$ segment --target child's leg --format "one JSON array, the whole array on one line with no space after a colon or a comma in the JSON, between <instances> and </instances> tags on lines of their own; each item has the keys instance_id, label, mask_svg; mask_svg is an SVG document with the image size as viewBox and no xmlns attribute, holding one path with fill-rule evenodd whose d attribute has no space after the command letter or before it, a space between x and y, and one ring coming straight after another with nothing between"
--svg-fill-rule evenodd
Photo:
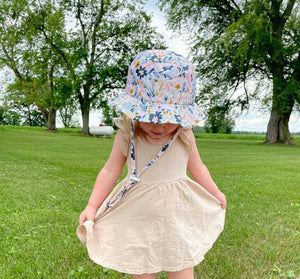
<instances>
[{"instance_id":1,"label":"child's leg","mask_svg":"<svg viewBox=\"0 0 300 279\"><path fill-rule=\"evenodd\" d=\"M156 274L154 273L152 274L147 274L135 275L131 275L131 278L134 279L156 279Z\"/></svg>"},{"instance_id":2,"label":"child's leg","mask_svg":"<svg viewBox=\"0 0 300 279\"><path fill-rule=\"evenodd\" d=\"M194 279L194 268L192 267L190 268L189 268L176 272L167 272L168 278L169 279Z\"/></svg>"}]
</instances>

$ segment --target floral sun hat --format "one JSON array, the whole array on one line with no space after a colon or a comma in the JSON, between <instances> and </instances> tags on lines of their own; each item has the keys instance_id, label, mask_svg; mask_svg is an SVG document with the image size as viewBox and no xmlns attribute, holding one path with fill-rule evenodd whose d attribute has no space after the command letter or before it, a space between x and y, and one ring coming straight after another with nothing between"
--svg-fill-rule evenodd
<instances>
[{"instance_id":1,"label":"floral sun hat","mask_svg":"<svg viewBox=\"0 0 300 279\"><path fill-rule=\"evenodd\" d=\"M190 63L182 56L171 51L165 50L146 50L137 55L130 66L128 72L126 89L109 103L118 111L120 111L130 118L138 121L158 124L167 123L179 124L183 127L189 127L199 122L204 116L195 102L196 82L194 66Z\"/></svg>"}]
</instances>

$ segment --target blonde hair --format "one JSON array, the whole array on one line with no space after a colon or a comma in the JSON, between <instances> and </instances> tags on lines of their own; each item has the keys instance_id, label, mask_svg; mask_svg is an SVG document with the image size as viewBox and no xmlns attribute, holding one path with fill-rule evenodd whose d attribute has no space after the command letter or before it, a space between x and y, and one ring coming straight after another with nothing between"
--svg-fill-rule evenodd
<instances>
[{"instance_id":1,"label":"blonde hair","mask_svg":"<svg viewBox=\"0 0 300 279\"><path fill-rule=\"evenodd\" d=\"M143 129L141 127L140 128L139 121L135 121L134 124L134 133L135 135L140 137L144 139L146 139L146 135ZM123 114L123 122L125 127L128 127L129 132L131 128L131 122L132 120L125 114Z\"/></svg>"},{"instance_id":2,"label":"blonde hair","mask_svg":"<svg viewBox=\"0 0 300 279\"><path fill-rule=\"evenodd\" d=\"M141 137L142 139L147 140L145 131L140 127L139 121L134 121L134 132L135 136ZM131 120L127 115L123 113L123 120L124 126L129 127L129 132L131 128ZM177 129L174 131L172 136L174 135L181 126L179 125Z\"/></svg>"}]
</instances>

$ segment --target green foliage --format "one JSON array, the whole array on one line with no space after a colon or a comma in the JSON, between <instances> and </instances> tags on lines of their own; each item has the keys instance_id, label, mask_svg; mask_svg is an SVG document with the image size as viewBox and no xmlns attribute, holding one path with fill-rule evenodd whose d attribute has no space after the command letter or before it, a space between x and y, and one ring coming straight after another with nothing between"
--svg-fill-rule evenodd
<instances>
[{"instance_id":1,"label":"green foliage","mask_svg":"<svg viewBox=\"0 0 300 279\"><path fill-rule=\"evenodd\" d=\"M33 126L44 127L46 126L45 121L42 116L40 111L32 105L28 105L28 106L23 108L20 110L19 110L24 116L23 120L22 125L29 126Z\"/></svg>"},{"instance_id":2,"label":"green foliage","mask_svg":"<svg viewBox=\"0 0 300 279\"><path fill-rule=\"evenodd\" d=\"M104 101L100 103L99 108L101 108L101 111L103 116L102 123L106 125L111 126L115 129L117 129L117 127L114 123L113 118L119 117L116 111L110 108L107 101Z\"/></svg>"},{"instance_id":3,"label":"green foliage","mask_svg":"<svg viewBox=\"0 0 300 279\"><path fill-rule=\"evenodd\" d=\"M9 0L7 1L0 1L0 13L6 15L0 18L0 65L6 65L15 75L16 79L10 88L14 87L14 91L19 91L26 95L24 98L28 104L37 106L43 116L48 129L55 129L55 115L52 111L60 108L66 96L57 90L57 84L62 83L62 80L65 76L64 68L60 58L48 45L39 32L37 26L48 24L48 21L39 22L37 19L40 14L44 14L52 10L52 17L50 21L52 25L51 33L47 34L51 39L52 43L55 36L53 29L60 32L64 29L64 25L62 21L63 18L60 10L48 2L47 7L43 10L36 11L33 17L32 13L37 6L37 1L21 1Z\"/></svg>"},{"instance_id":4,"label":"green foliage","mask_svg":"<svg viewBox=\"0 0 300 279\"><path fill-rule=\"evenodd\" d=\"M43 127L45 126L45 122L40 112L36 106L30 104L25 100L23 95L14 95L12 99L12 95L8 95L3 100L3 104L0 108L0 123L3 125L12 125L16 126L20 125L29 126L38 126Z\"/></svg>"},{"instance_id":5,"label":"green foliage","mask_svg":"<svg viewBox=\"0 0 300 279\"><path fill-rule=\"evenodd\" d=\"M75 127L79 127L80 126L73 118L78 109L77 110L76 100L70 96L69 98L64 100L64 104L59 110L59 115L58 113L59 118L63 124L65 128ZM62 92L65 92L70 89L68 88L64 89L62 89ZM65 88L65 87L66 86L62 87Z\"/></svg>"},{"instance_id":6,"label":"green foliage","mask_svg":"<svg viewBox=\"0 0 300 279\"><path fill-rule=\"evenodd\" d=\"M278 0L224 1L211 1L159 0L161 5L168 16L169 25L174 29L189 30L191 45L191 53L195 61L201 79L200 86L200 94L197 100L208 106L211 99L222 100L229 100L232 106L240 106L242 110L247 108L251 100L258 100L263 103L271 99L272 112L277 116L269 119L276 122L268 126L269 129L278 127L281 121L287 124L293 109L298 107L294 104L299 103L300 95L300 10L299 1L294 0L282 1ZM273 131L277 138L280 138L279 131ZM289 137L288 128L285 136Z\"/></svg>"},{"instance_id":7,"label":"green foliage","mask_svg":"<svg viewBox=\"0 0 300 279\"><path fill-rule=\"evenodd\" d=\"M45 121L42 115L37 106L31 103L30 99L17 80L15 83L8 86L6 94L3 99L7 111L11 110L15 112L19 116L20 120L17 124L12 124L14 125L37 126L41 127L45 127Z\"/></svg>"},{"instance_id":8,"label":"green foliage","mask_svg":"<svg viewBox=\"0 0 300 279\"><path fill-rule=\"evenodd\" d=\"M20 115L16 112L10 109L4 108L6 107L1 106L0 109L0 124L3 125L12 125L17 126L21 124L21 119Z\"/></svg>"},{"instance_id":9,"label":"green foliage","mask_svg":"<svg viewBox=\"0 0 300 279\"><path fill-rule=\"evenodd\" d=\"M235 122L232 116L230 116L230 111L228 106L220 106L216 105L216 106L210 108L207 115L207 119L205 120L205 124L204 128L207 133L214 133L231 134L235 124Z\"/></svg>"},{"instance_id":10,"label":"green foliage","mask_svg":"<svg viewBox=\"0 0 300 279\"><path fill-rule=\"evenodd\" d=\"M41 128L0 126L0 177L0 210L1 214L0 233L0 278L11 279L32 278L63 279L67 278L106 279L130 279L128 275L101 268L90 260L84 247L77 238L75 232L78 222L78 217L87 202L99 169L105 164L114 139L81 136L79 129L59 129L57 133L47 133ZM295 137L296 146L262 145L263 138L252 138L235 135L221 135L203 134L196 142L203 161L209 169L218 186L226 193L228 200L225 229L202 263L195 267L195 278L212 279L296 278L300 276L298 251L300 230L298 216L300 208L299 201L299 193L300 137ZM167 275L163 271L157 278L166 279ZM127 174L124 170L122 178Z\"/></svg>"}]
</instances>

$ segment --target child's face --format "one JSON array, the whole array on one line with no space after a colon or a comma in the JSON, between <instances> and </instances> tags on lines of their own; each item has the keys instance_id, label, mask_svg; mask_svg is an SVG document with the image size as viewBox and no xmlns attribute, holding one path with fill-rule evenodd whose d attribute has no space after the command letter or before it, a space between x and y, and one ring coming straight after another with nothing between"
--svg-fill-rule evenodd
<instances>
[{"instance_id":1,"label":"child's face","mask_svg":"<svg viewBox=\"0 0 300 279\"><path fill-rule=\"evenodd\" d=\"M150 138L159 140L160 139L164 139L171 136L172 134L179 126L178 124L164 123L166 124L155 124L143 122L139 122L141 128Z\"/></svg>"}]
</instances>

